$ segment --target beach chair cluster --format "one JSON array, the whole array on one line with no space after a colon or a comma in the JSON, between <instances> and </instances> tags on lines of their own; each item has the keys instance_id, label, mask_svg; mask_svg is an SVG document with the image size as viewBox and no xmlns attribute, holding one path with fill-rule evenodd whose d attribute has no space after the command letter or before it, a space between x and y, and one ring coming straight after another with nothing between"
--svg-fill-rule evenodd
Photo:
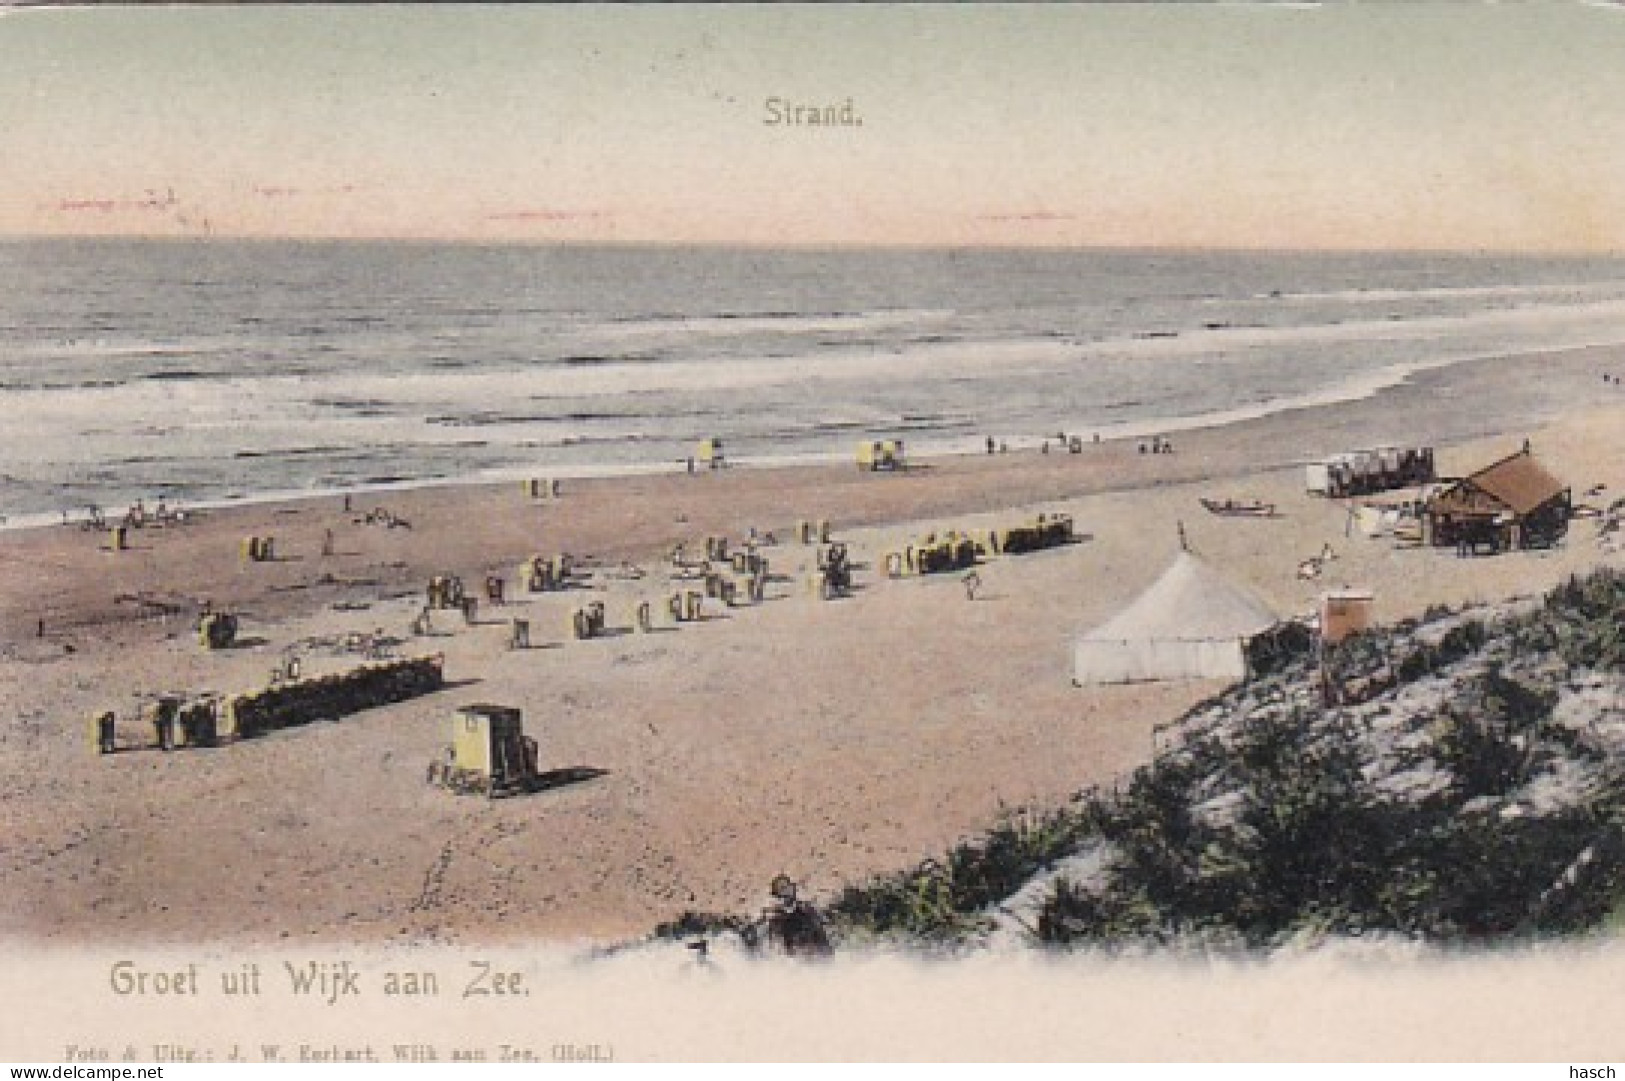
<instances>
[{"instance_id":1,"label":"beach chair cluster","mask_svg":"<svg viewBox=\"0 0 1625 1081\"><path fill-rule=\"evenodd\" d=\"M758 549L752 538L737 548L727 536L713 535L703 539L704 559L697 562L688 561L686 544L678 544L671 553L672 574L676 580L686 582L698 581L703 587L703 594L696 591L701 609L705 599L715 599L729 607L761 602L765 597L765 588L770 568L769 560ZM671 598L667 608L677 622L698 621L703 614L680 592Z\"/></svg>"},{"instance_id":2,"label":"beach chair cluster","mask_svg":"<svg viewBox=\"0 0 1625 1081\"><path fill-rule=\"evenodd\" d=\"M747 603L759 605L765 598L765 590L770 568L769 560L753 548L733 552L727 565L731 574L726 571L707 574L707 593L731 607Z\"/></svg>"},{"instance_id":3,"label":"beach chair cluster","mask_svg":"<svg viewBox=\"0 0 1625 1081\"><path fill-rule=\"evenodd\" d=\"M178 696L164 695L142 707L137 718L143 729L152 733L150 747L166 751L184 747L202 747L215 745L218 739L218 702L213 696L203 696L190 700ZM116 714L108 710L91 719L91 738L98 753L109 754L119 749L116 738Z\"/></svg>"},{"instance_id":4,"label":"beach chair cluster","mask_svg":"<svg viewBox=\"0 0 1625 1081\"><path fill-rule=\"evenodd\" d=\"M240 550L242 561L246 563L269 562L275 560L275 541L273 537L267 536L250 536L243 539Z\"/></svg>"},{"instance_id":5,"label":"beach chair cluster","mask_svg":"<svg viewBox=\"0 0 1625 1081\"><path fill-rule=\"evenodd\" d=\"M162 695L139 712L138 720L153 733L151 747L162 750L216 746L221 742L248 739L277 730L303 726L319 720L336 720L365 710L410 699L438 691L444 686L443 657L433 656L362 665L345 672L271 685L261 689L222 697L210 694L194 696ZM119 749L116 739L116 715L109 710L91 718L91 738L98 753L107 754Z\"/></svg>"},{"instance_id":6,"label":"beach chair cluster","mask_svg":"<svg viewBox=\"0 0 1625 1081\"><path fill-rule=\"evenodd\" d=\"M800 544L808 546L816 544L827 544L831 542L831 526L829 520L822 520L815 522L808 520L800 520L797 525L797 538Z\"/></svg>"},{"instance_id":7,"label":"beach chair cluster","mask_svg":"<svg viewBox=\"0 0 1625 1081\"><path fill-rule=\"evenodd\" d=\"M431 578L426 589L427 606L431 609L462 609L467 594L461 577L453 575L438 575Z\"/></svg>"},{"instance_id":8,"label":"beach chair cluster","mask_svg":"<svg viewBox=\"0 0 1625 1081\"><path fill-rule=\"evenodd\" d=\"M831 600L851 594L853 584L853 567L847 547L844 543L832 542L827 547L821 546L818 551L816 568L809 580L809 588L813 594L823 600Z\"/></svg>"},{"instance_id":9,"label":"beach chair cluster","mask_svg":"<svg viewBox=\"0 0 1625 1081\"><path fill-rule=\"evenodd\" d=\"M217 650L229 648L235 640L238 628L238 621L236 616L229 613L219 612L206 612L199 618L198 631L199 643L204 649Z\"/></svg>"},{"instance_id":10,"label":"beach chair cluster","mask_svg":"<svg viewBox=\"0 0 1625 1081\"><path fill-rule=\"evenodd\" d=\"M1073 520L1068 514L1040 514L1032 519L1007 528L989 530L986 537L986 548L991 554L1012 555L1038 551L1071 543L1074 538Z\"/></svg>"},{"instance_id":11,"label":"beach chair cluster","mask_svg":"<svg viewBox=\"0 0 1625 1081\"><path fill-rule=\"evenodd\" d=\"M901 549L887 552L885 558L886 575L891 578L947 573L968 569L976 565L983 553L982 547L968 534L953 529L939 536L933 532Z\"/></svg>"},{"instance_id":12,"label":"beach chair cluster","mask_svg":"<svg viewBox=\"0 0 1625 1081\"><path fill-rule=\"evenodd\" d=\"M520 565L518 575L521 586L526 593L552 592L566 588L574 570L572 557L566 552L555 556L536 555Z\"/></svg>"},{"instance_id":13,"label":"beach chair cluster","mask_svg":"<svg viewBox=\"0 0 1625 1081\"><path fill-rule=\"evenodd\" d=\"M703 618L703 604L706 594L697 590L680 590L673 593L667 600L666 609L673 621L677 623L698 622Z\"/></svg>"},{"instance_id":14,"label":"beach chair cluster","mask_svg":"<svg viewBox=\"0 0 1625 1081\"><path fill-rule=\"evenodd\" d=\"M438 691L444 686L443 657L431 656L362 665L344 672L280 683L255 691L225 697L219 712L218 737L243 739L320 720L336 720L368 709L404 701Z\"/></svg>"},{"instance_id":15,"label":"beach chair cluster","mask_svg":"<svg viewBox=\"0 0 1625 1081\"><path fill-rule=\"evenodd\" d=\"M729 564L736 575L754 578L759 576L765 578L770 568L769 560L758 551L749 548L733 552L729 559Z\"/></svg>"},{"instance_id":16,"label":"beach chair cluster","mask_svg":"<svg viewBox=\"0 0 1625 1081\"><path fill-rule=\"evenodd\" d=\"M1305 468L1305 485L1307 493L1334 498L1361 495L1430 483L1436 479L1435 456L1432 446L1384 447L1340 453L1321 460L1308 463Z\"/></svg>"},{"instance_id":17,"label":"beach chair cluster","mask_svg":"<svg viewBox=\"0 0 1625 1081\"><path fill-rule=\"evenodd\" d=\"M522 485L526 497L531 500L537 500L556 499L560 497L560 484L557 478L527 478Z\"/></svg>"},{"instance_id":18,"label":"beach chair cluster","mask_svg":"<svg viewBox=\"0 0 1625 1081\"><path fill-rule=\"evenodd\" d=\"M979 535L952 529L940 535L934 532L908 544L903 549L886 552L884 561L887 577L898 578L957 572L971 569L986 557L996 555L1014 555L1044 550L1072 543L1075 538L1073 518L1065 514L1039 514L1032 518L1007 527L991 529Z\"/></svg>"},{"instance_id":19,"label":"beach chair cluster","mask_svg":"<svg viewBox=\"0 0 1625 1081\"><path fill-rule=\"evenodd\" d=\"M570 620L571 633L576 640L583 641L604 636L606 629L606 606L602 601L592 603L574 608L571 613Z\"/></svg>"}]
</instances>

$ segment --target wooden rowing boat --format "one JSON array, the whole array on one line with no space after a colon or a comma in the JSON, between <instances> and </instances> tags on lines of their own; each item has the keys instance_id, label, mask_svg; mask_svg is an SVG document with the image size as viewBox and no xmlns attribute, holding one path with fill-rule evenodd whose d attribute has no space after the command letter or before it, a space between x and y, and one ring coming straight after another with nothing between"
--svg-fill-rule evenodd
<instances>
[{"instance_id":1,"label":"wooden rowing boat","mask_svg":"<svg viewBox=\"0 0 1625 1081\"><path fill-rule=\"evenodd\" d=\"M1241 501L1228 499L1222 500L1214 500L1203 497L1199 500L1206 510L1215 515L1245 517L1276 517L1276 505L1253 500Z\"/></svg>"}]
</instances>

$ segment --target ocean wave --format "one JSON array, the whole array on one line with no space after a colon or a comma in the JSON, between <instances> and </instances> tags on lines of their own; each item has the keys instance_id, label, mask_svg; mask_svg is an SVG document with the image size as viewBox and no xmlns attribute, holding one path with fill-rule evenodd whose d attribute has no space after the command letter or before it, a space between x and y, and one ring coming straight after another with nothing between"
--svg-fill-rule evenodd
<instances>
[{"instance_id":1,"label":"ocean wave","mask_svg":"<svg viewBox=\"0 0 1625 1081\"><path fill-rule=\"evenodd\" d=\"M229 373L208 371L197 369L169 369L145 373L136 378L146 381L192 381L225 378L229 377Z\"/></svg>"},{"instance_id":2,"label":"ocean wave","mask_svg":"<svg viewBox=\"0 0 1625 1081\"><path fill-rule=\"evenodd\" d=\"M900 308L896 309L798 311L778 309L728 311L707 314L651 313L616 317L580 324L572 329L577 333L592 333L595 328L615 336L643 334L666 334L675 331L712 336L730 336L757 331L775 334L824 333L906 326L952 318L955 313L947 309Z\"/></svg>"},{"instance_id":3,"label":"ocean wave","mask_svg":"<svg viewBox=\"0 0 1625 1081\"><path fill-rule=\"evenodd\" d=\"M426 416L423 420L424 424L453 427L465 427L498 425L529 424L545 421L552 418L542 414L510 413L494 411L482 411L463 414L441 414Z\"/></svg>"},{"instance_id":4,"label":"ocean wave","mask_svg":"<svg viewBox=\"0 0 1625 1081\"><path fill-rule=\"evenodd\" d=\"M580 354L563 356L547 362L553 364L564 367L591 367L621 362L627 359L630 354Z\"/></svg>"},{"instance_id":5,"label":"ocean wave","mask_svg":"<svg viewBox=\"0 0 1625 1081\"><path fill-rule=\"evenodd\" d=\"M788 309L769 309L765 310L741 310L706 313L657 312L637 313L613 317L608 322L619 324L654 323L680 323L685 325L710 321L763 320L822 320L858 318L870 313L837 310L823 311L799 311Z\"/></svg>"},{"instance_id":6,"label":"ocean wave","mask_svg":"<svg viewBox=\"0 0 1625 1081\"><path fill-rule=\"evenodd\" d=\"M454 307L437 309L435 314L448 318L476 318L499 317L510 314L510 309L503 307L480 306L476 307ZM531 314L543 313L546 309L522 309Z\"/></svg>"},{"instance_id":7,"label":"ocean wave","mask_svg":"<svg viewBox=\"0 0 1625 1081\"><path fill-rule=\"evenodd\" d=\"M256 450L250 449L238 450L231 455L235 459L310 458L349 454L376 454L381 453L382 448L372 447L365 448L340 445L329 445Z\"/></svg>"},{"instance_id":8,"label":"ocean wave","mask_svg":"<svg viewBox=\"0 0 1625 1081\"><path fill-rule=\"evenodd\" d=\"M551 441L551 445L559 447L604 446L622 444L632 444L649 442L651 437L641 433L622 433L607 435L593 435L581 433L574 433L562 436L555 440ZM541 446L550 445L548 441L542 441Z\"/></svg>"},{"instance_id":9,"label":"ocean wave","mask_svg":"<svg viewBox=\"0 0 1625 1081\"><path fill-rule=\"evenodd\" d=\"M92 389L105 389L124 385L124 380L97 378L72 382L0 381L0 390L19 391L66 391Z\"/></svg>"},{"instance_id":10,"label":"ocean wave","mask_svg":"<svg viewBox=\"0 0 1625 1081\"><path fill-rule=\"evenodd\" d=\"M892 426L897 430L920 433L925 432L946 432L967 430L978 426L977 421L969 417L938 418L936 419L902 419ZM886 426L878 426L883 430Z\"/></svg>"},{"instance_id":11,"label":"ocean wave","mask_svg":"<svg viewBox=\"0 0 1625 1081\"><path fill-rule=\"evenodd\" d=\"M1473 300L1536 297L1564 297L1576 295L1617 296L1625 289L1625 279L1604 281L1549 283L1517 285L1390 287L1357 287L1329 290L1273 290L1255 295L1254 299L1287 301L1377 303L1393 303L1411 300L1441 300L1450 299Z\"/></svg>"},{"instance_id":12,"label":"ocean wave","mask_svg":"<svg viewBox=\"0 0 1625 1081\"><path fill-rule=\"evenodd\" d=\"M310 399L310 404L326 408L331 408L343 410L356 410L383 409L389 407L391 403L380 399L370 398L361 399L334 397L315 397Z\"/></svg>"},{"instance_id":13,"label":"ocean wave","mask_svg":"<svg viewBox=\"0 0 1625 1081\"><path fill-rule=\"evenodd\" d=\"M1395 365L1448 363L1625 339L1625 261L1536 265L1393 257L1027 254L789 259L639 261L640 273L608 278L597 254L572 278L573 254L547 253L544 274L491 277L481 262L459 279L462 251L447 249L431 271L413 259L370 273L387 254L377 249L259 247L223 264L218 244L197 258L219 281L201 297L173 288L156 316L149 297L189 278L186 249L129 246L127 256L39 259L50 292L22 281L0 298L0 391L11 414L0 443L8 473L85 481L82 493L103 503L162 474L187 478L199 496L328 482L519 469L669 468L703 434L727 439L731 456L848 454L859 433L906 434L917 452L972 443L971 435L1140 426L1159 432L1357 395L1404 378ZM49 500L50 487L4 495L6 514ZM175 429L160 436L139 435L156 418ZM1271 296L1277 282L1297 291Z\"/></svg>"},{"instance_id":14,"label":"ocean wave","mask_svg":"<svg viewBox=\"0 0 1625 1081\"><path fill-rule=\"evenodd\" d=\"M657 415L647 410L582 410L551 414L548 419L570 422L589 422L657 419L666 420L689 417L711 417L717 415L715 410L685 410L678 409L661 411Z\"/></svg>"}]
</instances>

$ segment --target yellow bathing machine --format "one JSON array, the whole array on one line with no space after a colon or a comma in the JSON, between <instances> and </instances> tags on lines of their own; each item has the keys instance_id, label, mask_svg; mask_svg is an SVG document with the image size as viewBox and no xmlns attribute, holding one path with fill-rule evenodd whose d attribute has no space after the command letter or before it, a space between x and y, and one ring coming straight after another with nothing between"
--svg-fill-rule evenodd
<instances>
[{"instance_id":1,"label":"yellow bathing machine","mask_svg":"<svg viewBox=\"0 0 1625 1081\"><path fill-rule=\"evenodd\" d=\"M725 468L726 462L722 438L710 437L700 441L695 448L694 460L701 468L716 469Z\"/></svg>"},{"instance_id":2,"label":"yellow bathing machine","mask_svg":"<svg viewBox=\"0 0 1625 1081\"><path fill-rule=\"evenodd\" d=\"M907 468L904 441L900 439L862 440L857 444L856 459L859 470L867 472L899 471Z\"/></svg>"},{"instance_id":3,"label":"yellow bathing machine","mask_svg":"<svg viewBox=\"0 0 1625 1081\"><path fill-rule=\"evenodd\" d=\"M465 794L480 794L488 797L536 790L540 778L537 741L524 735L522 710L483 702L458 708L451 720L451 743L445 748L444 757L429 764L427 782Z\"/></svg>"}]
</instances>

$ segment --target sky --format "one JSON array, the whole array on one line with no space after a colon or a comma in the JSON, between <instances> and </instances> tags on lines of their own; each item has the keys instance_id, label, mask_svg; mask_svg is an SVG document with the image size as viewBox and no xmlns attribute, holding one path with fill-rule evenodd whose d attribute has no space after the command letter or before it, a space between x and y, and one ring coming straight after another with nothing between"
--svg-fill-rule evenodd
<instances>
[{"instance_id":1,"label":"sky","mask_svg":"<svg viewBox=\"0 0 1625 1081\"><path fill-rule=\"evenodd\" d=\"M0 8L0 233L432 238L531 242L770 245L1080 246L1625 251L1625 4L1312 5L1288 4L857 6L481 6ZM769 124L796 108L840 115L851 124Z\"/></svg>"}]
</instances>

